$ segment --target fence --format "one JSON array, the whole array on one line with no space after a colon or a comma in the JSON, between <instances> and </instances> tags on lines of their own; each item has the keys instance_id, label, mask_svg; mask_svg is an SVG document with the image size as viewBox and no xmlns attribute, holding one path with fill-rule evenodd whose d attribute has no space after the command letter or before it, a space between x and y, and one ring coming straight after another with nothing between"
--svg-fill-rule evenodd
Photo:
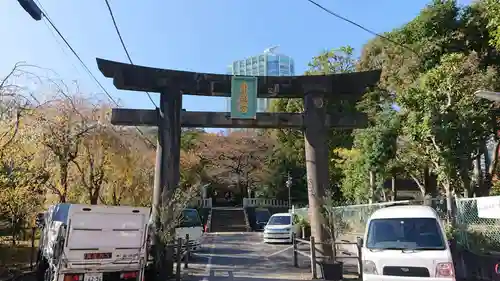
<instances>
[{"instance_id":1,"label":"fence","mask_svg":"<svg viewBox=\"0 0 500 281\"><path fill-rule=\"evenodd\" d=\"M248 207L289 207L288 201L284 200L273 199L259 198L243 198L243 205L245 208Z\"/></svg>"},{"instance_id":2,"label":"fence","mask_svg":"<svg viewBox=\"0 0 500 281\"><path fill-rule=\"evenodd\" d=\"M456 220L457 228L454 234L458 243L462 246L474 252L489 253L500 253L500 196L492 196L488 197L468 198L456 199Z\"/></svg>"},{"instance_id":3,"label":"fence","mask_svg":"<svg viewBox=\"0 0 500 281\"><path fill-rule=\"evenodd\" d=\"M292 237L293 251L293 263L295 267L299 267L298 258L299 255L306 257L310 260L311 273L311 277L313 280L318 278L317 270L318 258L324 258L317 255L316 250L316 245L321 244L331 246L329 243L324 243L316 242L314 237L312 235L309 240L297 238L294 233ZM334 245L336 261L340 260L349 259L356 259L357 265L356 273L357 273L360 280L362 279L362 262L361 247L356 243L351 242L347 241L341 241L339 242L334 242ZM356 245L356 253L352 253L351 251L345 251L339 248L340 245ZM330 280L341 280L342 278L340 275L335 278L327 278L327 276L323 276L323 279ZM298 248L302 245L307 246L307 249L301 250ZM339 263L340 270L344 270L343 262ZM325 270L323 270L323 275L325 275ZM341 253L344 255L337 255Z\"/></svg>"},{"instance_id":4,"label":"fence","mask_svg":"<svg viewBox=\"0 0 500 281\"><path fill-rule=\"evenodd\" d=\"M190 202L189 206L193 207L208 208L212 208L212 198L195 198Z\"/></svg>"},{"instance_id":5,"label":"fence","mask_svg":"<svg viewBox=\"0 0 500 281\"><path fill-rule=\"evenodd\" d=\"M500 196L490 196L492 197L469 198L458 198L454 200L455 204L452 213L456 219L456 228L453 233L447 234L453 234L457 243L470 250L479 252L500 251L500 219L490 218L480 218L478 211L478 202L487 198L492 204L496 204L497 212L500 213ZM338 227L336 230L338 238L344 238L351 240L356 236L362 236L365 230L366 224L369 218L376 210L396 204L405 205L427 205L432 206L443 220L448 220L446 201L446 197L423 200L408 200L402 201L370 204L354 205L335 207L332 213L336 214ZM295 213L307 219L308 217L308 208L294 209Z\"/></svg>"},{"instance_id":6,"label":"fence","mask_svg":"<svg viewBox=\"0 0 500 281\"><path fill-rule=\"evenodd\" d=\"M189 265L190 249L189 238L189 234L186 234L185 239L179 237L175 243L167 245L168 248L173 249L175 265L175 280L178 281L182 280L182 275L181 277L182 269L181 270L182 264L184 269L188 269ZM157 272L154 266L153 261L153 257L150 252L148 256L148 263L146 267L145 274L145 280L155 280Z\"/></svg>"},{"instance_id":7,"label":"fence","mask_svg":"<svg viewBox=\"0 0 500 281\"><path fill-rule=\"evenodd\" d=\"M181 276L181 262L184 261L184 269L188 269L189 258L190 256L190 251L189 246L190 248L189 239L189 234L186 234L184 242L182 238L178 238L176 243L175 244L176 252L175 250L176 266L176 271L175 269L176 277L176 281L180 281L182 279Z\"/></svg>"},{"instance_id":8,"label":"fence","mask_svg":"<svg viewBox=\"0 0 500 281\"><path fill-rule=\"evenodd\" d=\"M339 236L350 235L362 236L364 233L367 221L374 212L379 209L394 205L395 203L403 205L419 205L423 204L423 200L403 200L405 201L389 202L370 204L348 205L347 206L333 207L332 213L336 215L338 223L337 231ZM446 217L446 208L442 207L446 205L446 200L439 198L431 200L430 204L435 207L440 215L444 218ZM308 208L302 208L298 209L294 209L295 213L304 218L308 218Z\"/></svg>"}]
</instances>

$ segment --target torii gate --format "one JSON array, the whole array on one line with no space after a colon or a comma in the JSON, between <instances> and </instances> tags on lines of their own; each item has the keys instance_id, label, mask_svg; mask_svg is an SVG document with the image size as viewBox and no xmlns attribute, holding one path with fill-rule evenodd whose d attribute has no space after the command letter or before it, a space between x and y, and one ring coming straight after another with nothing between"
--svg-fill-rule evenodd
<instances>
[{"instance_id":1,"label":"torii gate","mask_svg":"<svg viewBox=\"0 0 500 281\"><path fill-rule=\"evenodd\" d=\"M97 58L97 66L105 77L112 78L116 89L160 93L160 108L155 110L146 110L113 108L111 124L127 126L158 126L157 169L155 173L155 182L153 200L153 206L161 206L162 196L166 196L166 191L178 187L180 175L179 168L181 127L244 128L295 128L304 130L306 167L308 182L309 215L311 224L311 233L319 243L328 240L322 227L321 203L325 190L329 186L327 132L329 128L349 129L365 127L366 123L366 116L359 112L346 112L326 113L325 99L330 102L353 101L359 100L368 87L375 85L379 81L381 70L316 76L258 76L249 85L254 88L252 97L245 91L247 102L254 103L257 98L303 98L305 113L261 113L249 112L253 117L249 119L231 118L231 114L226 112L191 112L182 110L182 95L193 95L227 97L231 96L233 80L235 76L227 75L181 71L140 66L106 60ZM316 246L321 253L331 253L331 247ZM241 92L235 95L241 98Z\"/></svg>"}]
</instances>

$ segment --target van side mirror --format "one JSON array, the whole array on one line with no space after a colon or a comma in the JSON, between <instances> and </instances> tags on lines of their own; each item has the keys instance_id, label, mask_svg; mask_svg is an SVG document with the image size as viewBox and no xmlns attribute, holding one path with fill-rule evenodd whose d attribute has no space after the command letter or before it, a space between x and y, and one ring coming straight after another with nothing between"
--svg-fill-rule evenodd
<instances>
[{"instance_id":1,"label":"van side mirror","mask_svg":"<svg viewBox=\"0 0 500 281\"><path fill-rule=\"evenodd\" d=\"M45 214L43 213L38 213L36 217L35 222L36 227L41 228L43 228L45 223Z\"/></svg>"},{"instance_id":2,"label":"van side mirror","mask_svg":"<svg viewBox=\"0 0 500 281\"><path fill-rule=\"evenodd\" d=\"M357 237L357 239L356 243L359 248L363 247L363 238L359 237Z\"/></svg>"}]
</instances>

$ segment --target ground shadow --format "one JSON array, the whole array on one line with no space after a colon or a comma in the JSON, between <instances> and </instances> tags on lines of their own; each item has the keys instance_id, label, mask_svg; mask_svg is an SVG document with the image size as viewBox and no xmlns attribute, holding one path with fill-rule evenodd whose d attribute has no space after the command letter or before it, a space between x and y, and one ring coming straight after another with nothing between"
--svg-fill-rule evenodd
<instances>
[{"instance_id":1,"label":"ground shadow","mask_svg":"<svg viewBox=\"0 0 500 281\"><path fill-rule=\"evenodd\" d=\"M227 272L226 274L222 274L218 275L217 274L211 275L189 276L184 276L183 279L185 281L196 281L200 280L217 281L223 281L227 280L236 281L283 281L309 280L311 279L304 276L284 276L282 277L278 276L274 276L270 278L263 278L259 276L240 276L231 272ZM361 280L356 277L344 277L343 280L356 281Z\"/></svg>"},{"instance_id":2,"label":"ground shadow","mask_svg":"<svg viewBox=\"0 0 500 281\"><path fill-rule=\"evenodd\" d=\"M13 245L0 245L0 266L8 268L16 268L29 266L30 262L35 260L36 249L34 249L30 246L20 245L11 246Z\"/></svg>"},{"instance_id":3,"label":"ground shadow","mask_svg":"<svg viewBox=\"0 0 500 281\"><path fill-rule=\"evenodd\" d=\"M247 254L251 252L251 251L241 249L237 249L229 247L218 247L213 250L212 254L221 255L234 255Z\"/></svg>"}]
</instances>

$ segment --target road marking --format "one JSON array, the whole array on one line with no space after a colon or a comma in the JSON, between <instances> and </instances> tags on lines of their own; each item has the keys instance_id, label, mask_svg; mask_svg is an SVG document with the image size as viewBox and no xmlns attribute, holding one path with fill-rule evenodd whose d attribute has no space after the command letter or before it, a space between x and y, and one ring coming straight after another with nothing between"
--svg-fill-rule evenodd
<instances>
[{"instance_id":1,"label":"road marking","mask_svg":"<svg viewBox=\"0 0 500 281\"><path fill-rule=\"evenodd\" d=\"M211 240L212 240L210 246L210 251L208 257L207 263L205 269L205 275L202 280L205 281L209 281L212 272L211 270L212 260L212 256L214 252L218 233L214 233L214 235ZM207 276L208 275L210 276Z\"/></svg>"},{"instance_id":2,"label":"road marking","mask_svg":"<svg viewBox=\"0 0 500 281\"><path fill-rule=\"evenodd\" d=\"M266 256L266 258L268 258L282 253L288 250L293 248L293 245L289 246L287 248L283 249L271 254Z\"/></svg>"}]
</instances>

